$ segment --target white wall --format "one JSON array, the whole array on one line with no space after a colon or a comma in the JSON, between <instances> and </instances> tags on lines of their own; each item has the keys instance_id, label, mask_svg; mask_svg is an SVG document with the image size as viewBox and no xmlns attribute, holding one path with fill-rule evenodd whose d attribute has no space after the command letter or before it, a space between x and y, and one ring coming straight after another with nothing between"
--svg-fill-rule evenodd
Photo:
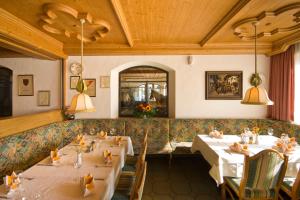
<instances>
[{"instance_id":1,"label":"white wall","mask_svg":"<svg viewBox=\"0 0 300 200\"><path fill-rule=\"evenodd\" d=\"M84 67L83 78L96 78L97 90L96 97L92 98L94 104L97 110L95 113L85 113L77 114L77 118L104 118L117 117L118 108L113 102L117 102L116 91L118 80L115 73L133 65L137 63L141 64L154 63L167 67L175 72L175 84L173 101L175 109L174 117L179 118L265 118L267 111L266 106L252 106L240 104L240 100L205 100L205 71L238 70L243 70L243 82L244 94L249 85L248 81L250 76L254 71L254 55L200 55L194 57L192 66L187 64L187 56L84 56ZM268 90L269 76L269 58L259 54L258 59L258 72L263 75L263 84ZM111 88L100 88L100 75L111 75ZM68 67L71 63L81 61L79 56L71 56L68 60ZM67 95L67 102L70 102L75 90L68 90ZM68 79L71 74L68 71ZM69 80L66 82L69 84Z\"/></svg>"},{"instance_id":2,"label":"white wall","mask_svg":"<svg viewBox=\"0 0 300 200\"><path fill-rule=\"evenodd\" d=\"M8 68L13 70L13 116L15 116L45 111L53 109L59 109L61 104L61 85L61 67L60 69L61 63L60 61L55 61L43 60L32 58L0 58L0 65ZM18 92L17 75L32 74L34 75L34 96L18 96ZM50 106L37 106L37 95L39 90L50 90Z\"/></svg>"}]
</instances>

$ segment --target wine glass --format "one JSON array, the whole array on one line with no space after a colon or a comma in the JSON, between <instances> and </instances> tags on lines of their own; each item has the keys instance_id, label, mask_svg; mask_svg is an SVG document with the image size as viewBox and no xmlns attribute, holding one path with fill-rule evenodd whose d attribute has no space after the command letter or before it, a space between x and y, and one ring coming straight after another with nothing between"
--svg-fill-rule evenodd
<instances>
[{"instance_id":1,"label":"wine glass","mask_svg":"<svg viewBox=\"0 0 300 200\"><path fill-rule=\"evenodd\" d=\"M268 128L267 132L269 136L273 136L273 129L272 128Z\"/></svg>"}]
</instances>

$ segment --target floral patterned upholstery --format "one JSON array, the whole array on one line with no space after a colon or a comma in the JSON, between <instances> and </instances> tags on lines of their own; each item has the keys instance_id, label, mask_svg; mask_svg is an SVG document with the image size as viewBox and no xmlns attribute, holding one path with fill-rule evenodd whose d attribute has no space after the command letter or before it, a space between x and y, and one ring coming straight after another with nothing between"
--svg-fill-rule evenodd
<instances>
[{"instance_id":1,"label":"floral patterned upholstery","mask_svg":"<svg viewBox=\"0 0 300 200\"><path fill-rule=\"evenodd\" d=\"M76 120L72 121L68 121L55 123L33 129L25 131L21 133L14 135L6 137L0 139L0 177L10 173L14 170L22 170L27 168L33 165L48 156L51 149L57 147L61 147L67 144L77 133L82 128L82 124L80 120Z\"/></svg>"},{"instance_id":2,"label":"floral patterned upholstery","mask_svg":"<svg viewBox=\"0 0 300 200\"><path fill-rule=\"evenodd\" d=\"M160 118L144 119L129 118L125 120L125 134L126 136L130 136L132 141L135 153L139 153L146 130L148 129L148 147L147 152L148 154L167 153L171 152L171 148L169 142L169 119Z\"/></svg>"},{"instance_id":3,"label":"floral patterned upholstery","mask_svg":"<svg viewBox=\"0 0 300 200\"><path fill-rule=\"evenodd\" d=\"M78 133L87 132L93 127L97 131L103 130L108 131L112 128L117 129L117 134L130 136L133 143L135 153L139 153L143 138L146 130L149 129L148 136L148 154L170 153L172 150L169 142L175 138L179 142L187 142L191 143L195 135L200 134L205 134L209 133L211 127L215 127L218 129L223 130L225 134L239 134L244 127L251 127L256 126L260 127L262 134L266 134L268 128L272 127L276 136L284 132L296 137L300 144L300 126L281 121L270 120L266 119L179 119L157 118L144 119L130 118L121 118L119 119L83 119L60 122L55 123L22 132L18 134L2 138L0 138L0 177L14 170L23 170L38 162L49 154L50 150L55 147L61 147L66 145L71 142Z\"/></svg>"},{"instance_id":4,"label":"floral patterned upholstery","mask_svg":"<svg viewBox=\"0 0 300 200\"><path fill-rule=\"evenodd\" d=\"M120 119L84 119L83 122L84 132L89 133L91 128L93 128L98 132L102 130L105 131L109 132L112 128L115 128L116 130L116 134L119 135L125 135L125 124L124 120Z\"/></svg>"},{"instance_id":5,"label":"floral patterned upholstery","mask_svg":"<svg viewBox=\"0 0 300 200\"><path fill-rule=\"evenodd\" d=\"M214 126L214 120L212 119L170 119L170 140L176 139L176 142L192 142L194 137L198 134L205 134L209 132L210 128L210 127Z\"/></svg>"}]
</instances>

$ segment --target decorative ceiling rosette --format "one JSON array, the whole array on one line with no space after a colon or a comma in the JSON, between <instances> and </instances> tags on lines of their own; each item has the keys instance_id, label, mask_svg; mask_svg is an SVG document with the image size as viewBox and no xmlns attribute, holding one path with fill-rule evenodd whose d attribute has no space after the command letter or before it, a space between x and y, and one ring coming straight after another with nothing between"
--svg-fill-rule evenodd
<instances>
[{"instance_id":1,"label":"decorative ceiling rosette","mask_svg":"<svg viewBox=\"0 0 300 200\"><path fill-rule=\"evenodd\" d=\"M75 9L66 5L58 3L48 3L43 5L43 13L40 18L40 26L46 31L53 34L63 35L69 38L74 37L79 40L81 39L79 19L85 19L86 23L85 27L86 33L82 40L85 42L93 42L97 41L106 36L111 29L109 23L104 20L98 19L94 19L90 13L86 12L79 12Z\"/></svg>"},{"instance_id":2,"label":"decorative ceiling rosette","mask_svg":"<svg viewBox=\"0 0 300 200\"><path fill-rule=\"evenodd\" d=\"M274 11L265 11L261 13L255 17L243 19L235 23L232 27L235 35L244 40L251 40L255 38L253 31L253 24L256 24L258 32L257 37L258 38L266 37L270 37L278 35L289 32L292 33L300 30L300 3L294 3L296 4L291 4L280 8Z\"/></svg>"}]
</instances>

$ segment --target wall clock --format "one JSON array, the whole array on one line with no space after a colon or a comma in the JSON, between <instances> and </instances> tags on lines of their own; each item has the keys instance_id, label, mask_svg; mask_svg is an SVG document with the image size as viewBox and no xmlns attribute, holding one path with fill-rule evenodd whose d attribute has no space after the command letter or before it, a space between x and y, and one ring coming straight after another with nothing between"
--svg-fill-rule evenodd
<instances>
[{"instance_id":1,"label":"wall clock","mask_svg":"<svg viewBox=\"0 0 300 200\"><path fill-rule=\"evenodd\" d=\"M81 74L83 70L81 64L79 63L72 63L70 66L70 70L73 75L80 75Z\"/></svg>"}]
</instances>

